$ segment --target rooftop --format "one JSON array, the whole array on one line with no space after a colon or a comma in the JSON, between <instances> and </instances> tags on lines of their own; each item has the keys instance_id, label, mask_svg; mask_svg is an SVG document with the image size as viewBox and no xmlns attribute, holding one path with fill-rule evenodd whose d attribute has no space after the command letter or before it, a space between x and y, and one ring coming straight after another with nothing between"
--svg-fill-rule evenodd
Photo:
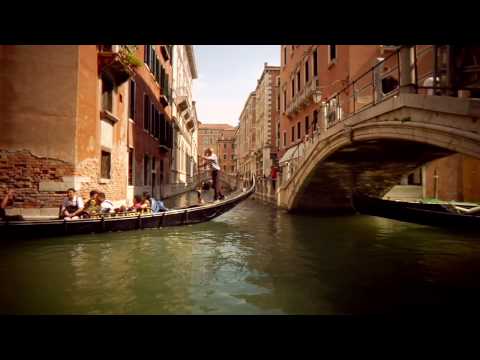
<instances>
[{"instance_id":1,"label":"rooftop","mask_svg":"<svg viewBox=\"0 0 480 360\"><path fill-rule=\"evenodd\" d=\"M221 130L235 130L235 127L232 126L228 124L203 124L203 123L199 125L199 129L204 129Z\"/></svg>"}]
</instances>

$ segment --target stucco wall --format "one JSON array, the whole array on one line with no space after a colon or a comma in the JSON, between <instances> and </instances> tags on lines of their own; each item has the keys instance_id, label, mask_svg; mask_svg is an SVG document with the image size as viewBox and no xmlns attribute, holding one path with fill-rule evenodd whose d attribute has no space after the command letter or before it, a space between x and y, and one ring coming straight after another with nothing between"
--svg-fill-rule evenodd
<instances>
[{"instance_id":1,"label":"stucco wall","mask_svg":"<svg viewBox=\"0 0 480 360\"><path fill-rule=\"evenodd\" d=\"M0 149L7 149L11 151L27 149L35 156L51 158L74 163L74 144L73 139L75 132L77 76L78 62L78 46L54 46L0 46L0 119L2 131L0 131Z\"/></svg>"}]
</instances>

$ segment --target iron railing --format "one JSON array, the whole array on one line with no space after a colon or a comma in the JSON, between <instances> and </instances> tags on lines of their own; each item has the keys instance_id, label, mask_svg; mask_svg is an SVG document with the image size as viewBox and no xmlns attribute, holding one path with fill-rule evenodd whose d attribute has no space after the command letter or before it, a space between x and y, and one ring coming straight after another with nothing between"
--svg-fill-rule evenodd
<instances>
[{"instance_id":1,"label":"iron railing","mask_svg":"<svg viewBox=\"0 0 480 360\"><path fill-rule=\"evenodd\" d=\"M339 91L326 99L322 104L321 116L319 120L324 122L326 130L362 111L372 107L399 93L401 76L400 53L406 47L399 47L372 67L349 83ZM411 72L411 84L404 84L412 87L414 93L426 95L455 95L454 91L463 90L480 90L456 84L455 88L451 85L452 81L449 77L449 62L447 46L427 45L416 45L409 48L411 53L409 66L401 67ZM302 142L298 143L295 151L282 172L280 186L287 182L300 167L303 161L315 146L321 136L321 126L317 126L316 130L305 136Z\"/></svg>"}]
</instances>

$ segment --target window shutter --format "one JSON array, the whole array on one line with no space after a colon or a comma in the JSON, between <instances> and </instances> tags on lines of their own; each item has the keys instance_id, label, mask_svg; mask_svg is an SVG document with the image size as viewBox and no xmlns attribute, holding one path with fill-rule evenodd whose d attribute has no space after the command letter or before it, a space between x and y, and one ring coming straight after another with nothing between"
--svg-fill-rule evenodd
<instances>
[{"instance_id":1,"label":"window shutter","mask_svg":"<svg viewBox=\"0 0 480 360\"><path fill-rule=\"evenodd\" d=\"M149 65L149 61L150 53L149 45L145 45L144 48L144 62L148 65Z\"/></svg>"}]
</instances>

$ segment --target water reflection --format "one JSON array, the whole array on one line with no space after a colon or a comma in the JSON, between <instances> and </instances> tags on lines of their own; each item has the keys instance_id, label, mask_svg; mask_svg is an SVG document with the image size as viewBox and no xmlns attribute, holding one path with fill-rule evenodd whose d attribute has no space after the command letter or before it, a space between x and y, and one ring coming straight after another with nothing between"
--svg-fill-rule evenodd
<instances>
[{"instance_id":1,"label":"water reflection","mask_svg":"<svg viewBox=\"0 0 480 360\"><path fill-rule=\"evenodd\" d=\"M320 217L291 215L253 200L248 200L211 222L181 227L42 240L7 244L0 248L0 313L203 314L334 314L465 310L476 312L480 289L477 279L480 274L480 243L473 237L424 226L408 224L370 216Z\"/></svg>"}]
</instances>

